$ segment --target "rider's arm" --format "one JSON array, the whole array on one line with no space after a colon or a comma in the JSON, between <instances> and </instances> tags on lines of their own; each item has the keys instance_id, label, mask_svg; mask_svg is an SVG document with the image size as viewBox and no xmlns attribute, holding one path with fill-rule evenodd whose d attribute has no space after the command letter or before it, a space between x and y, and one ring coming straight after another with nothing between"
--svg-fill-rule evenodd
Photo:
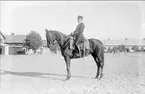
<instances>
[{"instance_id":1,"label":"rider's arm","mask_svg":"<svg viewBox=\"0 0 145 94\"><path fill-rule=\"evenodd\" d=\"M76 31L75 29L74 34L77 34L79 30L80 26L80 24L76 27Z\"/></svg>"},{"instance_id":2,"label":"rider's arm","mask_svg":"<svg viewBox=\"0 0 145 94\"><path fill-rule=\"evenodd\" d=\"M71 33L70 36L73 36L77 34L79 29L79 24L76 28L76 30Z\"/></svg>"},{"instance_id":3,"label":"rider's arm","mask_svg":"<svg viewBox=\"0 0 145 94\"><path fill-rule=\"evenodd\" d=\"M70 34L73 35L74 35L83 33L85 27L83 23L82 23L78 25L75 31Z\"/></svg>"},{"instance_id":4,"label":"rider's arm","mask_svg":"<svg viewBox=\"0 0 145 94\"><path fill-rule=\"evenodd\" d=\"M83 33L84 31L84 29L85 27L83 23L80 25L80 28L79 33Z\"/></svg>"},{"instance_id":5,"label":"rider's arm","mask_svg":"<svg viewBox=\"0 0 145 94\"><path fill-rule=\"evenodd\" d=\"M77 33L78 34L82 34L84 30L85 27L83 23L82 22L79 26Z\"/></svg>"}]
</instances>

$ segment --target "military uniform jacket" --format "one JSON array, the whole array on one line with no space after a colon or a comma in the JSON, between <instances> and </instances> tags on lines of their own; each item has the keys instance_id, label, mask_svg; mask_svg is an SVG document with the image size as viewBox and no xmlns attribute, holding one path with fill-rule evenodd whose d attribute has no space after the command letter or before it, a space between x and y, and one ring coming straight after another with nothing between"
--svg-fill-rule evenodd
<instances>
[{"instance_id":1,"label":"military uniform jacket","mask_svg":"<svg viewBox=\"0 0 145 94\"><path fill-rule=\"evenodd\" d=\"M75 40L76 44L80 43L82 40L83 42L84 36L83 34L85 26L83 23L82 23L78 24L78 25L75 31L74 30L75 36Z\"/></svg>"},{"instance_id":2,"label":"military uniform jacket","mask_svg":"<svg viewBox=\"0 0 145 94\"><path fill-rule=\"evenodd\" d=\"M83 23L79 23L81 24L78 24L77 29L76 27L75 34L79 35L82 34L83 34L85 26Z\"/></svg>"}]
</instances>

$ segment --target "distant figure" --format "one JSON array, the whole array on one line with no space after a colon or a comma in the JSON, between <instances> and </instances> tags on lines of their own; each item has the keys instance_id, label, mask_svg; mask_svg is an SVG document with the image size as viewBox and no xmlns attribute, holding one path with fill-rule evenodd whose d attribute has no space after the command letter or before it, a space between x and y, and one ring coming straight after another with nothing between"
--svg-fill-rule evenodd
<instances>
[{"instance_id":1,"label":"distant figure","mask_svg":"<svg viewBox=\"0 0 145 94\"><path fill-rule=\"evenodd\" d=\"M84 42L84 34L83 34L85 26L83 22L83 16L78 16L78 19L77 17L78 24L75 31L71 33L71 36L73 36L75 41L75 43L78 49L78 55L77 53L78 57L81 53L80 54L80 49L79 44L83 42Z\"/></svg>"},{"instance_id":2,"label":"distant figure","mask_svg":"<svg viewBox=\"0 0 145 94\"><path fill-rule=\"evenodd\" d=\"M118 48L119 51L125 53L123 54L127 55L127 51L126 46L122 44L123 45L119 45Z\"/></svg>"},{"instance_id":3,"label":"distant figure","mask_svg":"<svg viewBox=\"0 0 145 94\"><path fill-rule=\"evenodd\" d=\"M112 50L113 55L118 55L116 54L120 55L120 52L118 46L114 46Z\"/></svg>"},{"instance_id":4,"label":"distant figure","mask_svg":"<svg viewBox=\"0 0 145 94\"><path fill-rule=\"evenodd\" d=\"M41 53L40 51L41 55L43 52L43 46L42 45L40 49Z\"/></svg>"},{"instance_id":5,"label":"distant figure","mask_svg":"<svg viewBox=\"0 0 145 94\"><path fill-rule=\"evenodd\" d=\"M40 46L36 51L36 53L41 54L43 53L43 46Z\"/></svg>"},{"instance_id":6,"label":"distant figure","mask_svg":"<svg viewBox=\"0 0 145 94\"><path fill-rule=\"evenodd\" d=\"M33 54L35 52L31 49L28 49L26 53L26 54L30 55L28 54Z\"/></svg>"}]
</instances>

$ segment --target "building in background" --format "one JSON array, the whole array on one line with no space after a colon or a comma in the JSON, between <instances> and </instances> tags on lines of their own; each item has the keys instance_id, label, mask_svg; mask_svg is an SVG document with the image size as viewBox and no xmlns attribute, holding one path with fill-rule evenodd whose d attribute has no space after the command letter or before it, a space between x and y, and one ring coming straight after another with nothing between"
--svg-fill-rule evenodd
<instances>
[{"instance_id":1,"label":"building in background","mask_svg":"<svg viewBox=\"0 0 145 94\"><path fill-rule=\"evenodd\" d=\"M124 45L126 48L127 49L131 52L132 52L132 48L137 47L139 50L144 49L145 49L145 39L137 39L139 40L135 39L128 39L126 38L123 40L124 39L120 40L111 39L105 40L101 40L104 44L105 49L103 50L107 51L109 49L113 49L113 47L121 45Z\"/></svg>"},{"instance_id":2,"label":"building in background","mask_svg":"<svg viewBox=\"0 0 145 94\"><path fill-rule=\"evenodd\" d=\"M0 32L0 55L5 54L5 39L6 39L4 35L3 35L1 31Z\"/></svg>"},{"instance_id":3,"label":"building in background","mask_svg":"<svg viewBox=\"0 0 145 94\"><path fill-rule=\"evenodd\" d=\"M5 45L7 45L7 47L8 51L7 49L8 54L17 54L18 51L22 51L23 49L23 42L25 41L26 37L26 35L16 35L13 33L10 35L5 35L5 39L6 37L5 41Z\"/></svg>"}]
</instances>

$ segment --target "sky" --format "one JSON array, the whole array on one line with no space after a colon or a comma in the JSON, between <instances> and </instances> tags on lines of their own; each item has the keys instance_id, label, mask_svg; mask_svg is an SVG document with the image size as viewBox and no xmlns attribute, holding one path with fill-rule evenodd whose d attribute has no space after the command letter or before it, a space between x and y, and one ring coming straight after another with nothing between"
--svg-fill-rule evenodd
<instances>
[{"instance_id":1,"label":"sky","mask_svg":"<svg viewBox=\"0 0 145 94\"><path fill-rule=\"evenodd\" d=\"M41 35L44 40L45 38L45 32L44 30L45 28L62 32L66 34L69 34L75 30L78 23L77 22L77 16L81 14L84 18L83 22L85 25L84 34L86 38L91 38L106 39L110 38L111 39L126 39L124 38L132 39L136 39L145 37L145 2L141 1L87 1L0 1L0 30L1 30L3 34L11 34L12 32L16 34L28 34L31 30L36 31Z\"/></svg>"}]
</instances>

